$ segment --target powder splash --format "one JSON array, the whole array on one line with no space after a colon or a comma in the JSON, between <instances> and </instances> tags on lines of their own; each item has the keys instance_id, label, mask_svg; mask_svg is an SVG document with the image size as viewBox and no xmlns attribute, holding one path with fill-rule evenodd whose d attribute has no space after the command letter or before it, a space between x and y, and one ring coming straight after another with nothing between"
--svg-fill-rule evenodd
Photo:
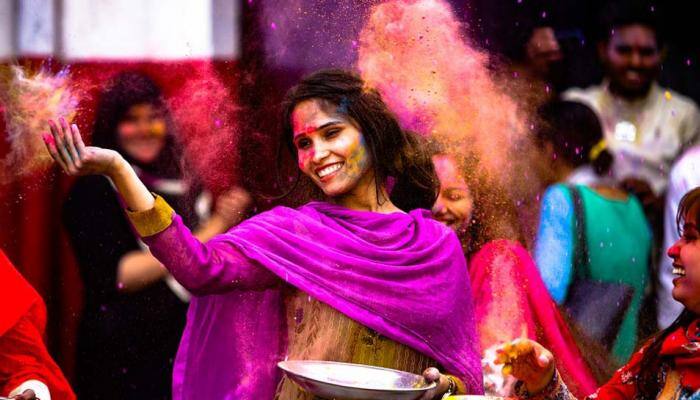
<instances>
[{"instance_id":1,"label":"powder splash","mask_svg":"<svg viewBox=\"0 0 700 400\"><path fill-rule=\"evenodd\" d=\"M9 66L0 66L0 101L3 105L7 135L10 151L2 161L4 171L0 176L0 182L5 182L21 176L25 176L39 171L51 165L51 158L42 140L42 133L48 131L47 120L63 116L68 122L73 121L83 90L71 84L69 78L69 68L65 67L55 74L44 67L33 73L17 65Z\"/></svg>"},{"instance_id":2,"label":"powder splash","mask_svg":"<svg viewBox=\"0 0 700 400\"><path fill-rule=\"evenodd\" d=\"M239 136L237 118L240 108L232 95L218 77L216 71L209 62L195 67L187 80L168 100L178 131L182 133L181 137L188 160L194 168L196 176L202 180L206 187L217 193L223 192L236 182L238 161L236 140Z\"/></svg>"},{"instance_id":3,"label":"powder splash","mask_svg":"<svg viewBox=\"0 0 700 400\"><path fill-rule=\"evenodd\" d=\"M525 204L541 186L532 163L536 152L532 142L526 116L519 108L517 102L502 88L514 86L507 82L496 79L497 73L490 68L488 55L474 47L461 31L462 27L445 0L391 0L374 7L360 37L357 68L368 85L380 91L384 100L397 116L403 127L434 139L443 145L449 153L458 158L467 181L476 198L476 216L481 234L490 239L499 238L524 239L522 211L516 204Z\"/></svg>"},{"instance_id":4,"label":"powder splash","mask_svg":"<svg viewBox=\"0 0 700 400\"><path fill-rule=\"evenodd\" d=\"M266 57L271 66L292 70L304 74L323 68L335 67L346 68L355 61L357 45L356 39L371 6L380 0L268 0L260 3L262 24L266 28L263 33Z\"/></svg>"},{"instance_id":5,"label":"powder splash","mask_svg":"<svg viewBox=\"0 0 700 400\"><path fill-rule=\"evenodd\" d=\"M472 172L492 184L498 184L504 188L517 186L522 177L517 172L519 153L530 147L528 132L514 100L503 92L488 67L489 59L487 54L474 48L460 32L461 27L447 2L439 0L420 0L414 1L394 0L376 6L360 36L358 68L368 85L378 89L389 106L394 111L404 127L434 138L448 146L451 153L476 157L477 162Z\"/></svg>"}]
</instances>

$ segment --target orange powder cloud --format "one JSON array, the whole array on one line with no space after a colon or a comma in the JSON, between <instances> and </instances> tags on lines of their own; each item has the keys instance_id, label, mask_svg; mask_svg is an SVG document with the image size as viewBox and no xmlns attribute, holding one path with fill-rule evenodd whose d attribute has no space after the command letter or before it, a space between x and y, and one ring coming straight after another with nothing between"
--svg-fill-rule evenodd
<instances>
[{"instance_id":1,"label":"orange powder cloud","mask_svg":"<svg viewBox=\"0 0 700 400\"><path fill-rule=\"evenodd\" d=\"M513 98L506 94L489 69L489 58L487 54L475 48L462 33L460 24L447 3L441 0L392 0L374 7L360 37L358 68L362 76L369 85L378 89L389 106L394 111L404 127L434 138L447 145L454 154L474 157L477 161L473 173L483 180L510 190L521 186L522 178L518 173L522 152L531 150L529 130Z\"/></svg>"}]
</instances>

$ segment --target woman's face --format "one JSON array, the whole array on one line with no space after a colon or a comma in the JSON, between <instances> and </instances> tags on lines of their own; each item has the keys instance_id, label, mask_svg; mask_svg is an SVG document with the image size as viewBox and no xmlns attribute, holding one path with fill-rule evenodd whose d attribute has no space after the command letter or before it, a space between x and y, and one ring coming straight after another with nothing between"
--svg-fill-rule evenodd
<instances>
[{"instance_id":1,"label":"woman's face","mask_svg":"<svg viewBox=\"0 0 700 400\"><path fill-rule=\"evenodd\" d=\"M166 124L161 110L155 107L151 104L146 103L135 105L129 108L124 117L118 124L117 129L118 137L121 148L132 158L137 161L146 164L155 161L165 145L166 135Z\"/></svg>"},{"instance_id":2,"label":"woman's face","mask_svg":"<svg viewBox=\"0 0 700 400\"><path fill-rule=\"evenodd\" d=\"M362 134L353 123L347 117L335 113L329 114L324 111L319 101L312 99L301 102L297 105L292 113L293 141L297 150L298 164L303 173L310 177L318 187L322 189L325 194L331 197L341 196L353 191L361 185L371 183L369 172L371 160Z\"/></svg>"},{"instance_id":3,"label":"woman's face","mask_svg":"<svg viewBox=\"0 0 700 400\"><path fill-rule=\"evenodd\" d=\"M673 259L673 273L675 277L673 284L672 295L674 299L680 302L688 309L695 313L700 313L700 234L695 223L697 213L700 209L700 206L694 206L685 217L680 239L668 250L668 256Z\"/></svg>"},{"instance_id":4,"label":"woman's face","mask_svg":"<svg viewBox=\"0 0 700 400\"><path fill-rule=\"evenodd\" d=\"M432 209L433 214L435 219L443 223L461 235L465 233L469 225L473 210L473 199L465 180L459 170L455 161L451 156L445 155L435 155L432 158L438 178L440 182L440 188L438 197Z\"/></svg>"}]
</instances>

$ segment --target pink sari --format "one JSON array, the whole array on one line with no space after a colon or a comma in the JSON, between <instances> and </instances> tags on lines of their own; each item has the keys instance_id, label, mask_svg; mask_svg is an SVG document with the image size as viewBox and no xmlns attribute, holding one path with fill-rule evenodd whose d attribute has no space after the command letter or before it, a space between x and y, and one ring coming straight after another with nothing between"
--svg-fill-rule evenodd
<instances>
[{"instance_id":1,"label":"pink sari","mask_svg":"<svg viewBox=\"0 0 700 400\"><path fill-rule=\"evenodd\" d=\"M475 311L481 348L487 349L497 344L524 336L539 342L554 354L559 372L573 394L581 399L596 390L597 384L581 354L569 329L541 279L537 268L528 252L518 243L505 240L494 240L485 245L469 260L469 269L473 293L475 294Z\"/></svg>"}]
</instances>

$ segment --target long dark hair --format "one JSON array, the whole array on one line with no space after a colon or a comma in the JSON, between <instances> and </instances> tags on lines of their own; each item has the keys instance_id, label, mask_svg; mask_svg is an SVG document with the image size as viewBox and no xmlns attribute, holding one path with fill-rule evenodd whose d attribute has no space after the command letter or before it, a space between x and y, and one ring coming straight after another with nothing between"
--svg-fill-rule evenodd
<instances>
[{"instance_id":1,"label":"long dark hair","mask_svg":"<svg viewBox=\"0 0 700 400\"><path fill-rule=\"evenodd\" d=\"M664 361L660 355L660 350L664 341L668 336L679 328L687 328L692 321L698 318L696 314L685 308L678 318L668 327L651 338L640 363L640 371L637 383L639 398L646 400L652 400L656 398L661 388L659 378L660 369ZM676 216L676 220L677 228L680 232L686 217L692 209L700 204L700 188L695 188L684 195L680 201ZM700 226L700 213L696 213L694 222Z\"/></svg>"},{"instance_id":2,"label":"long dark hair","mask_svg":"<svg viewBox=\"0 0 700 400\"><path fill-rule=\"evenodd\" d=\"M292 112L300 102L311 99L319 99L321 107L326 107L349 118L352 122L356 123L365 140L370 156L378 193L390 177L395 181L389 197L396 206L405 211L420 208L430 209L437 198L438 180L430 157L425 150L419 137L414 134L402 130L396 118L388 108L377 91L367 87L360 77L348 71L332 69L319 71L308 76L288 91L283 106L283 141L296 160L296 150L293 143Z\"/></svg>"},{"instance_id":3,"label":"long dark hair","mask_svg":"<svg viewBox=\"0 0 700 400\"><path fill-rule=\"evenodd\" d=\"M559 100L554 100L541 106L539 110L540 127L535 133L540 143L549 141L553 146L558 156L562 158L575 168L585 164L590 163L598 176L605 175L610 172L614 159L602 141L604 137L603 130L598 117L591 108L579 102ZM600 146L599 150L592 152L595 146Z\"/></svg>"},{"instance_id":4,"label":"long dark hair","mask_svg":"<svg viewBox=\"0 0 700 400\"><path fill-rule=\"evenodd\" d=\"M160 88L151 78L139 72L128 71L117 74L111 81L101 95L97 108L92 139L92 144L96 146L116 150L130 162L147 171L164 178L179 178L182 174L182 151L174 135L174 125L168 109L164 102ZM132 159L126 151L120 146L117 129L119 124L125 117L131 107L139 104L149 104L162 111L166 124L166 144L154 162L148 164L144 164Z\"/></svg>"}]
</instances>

